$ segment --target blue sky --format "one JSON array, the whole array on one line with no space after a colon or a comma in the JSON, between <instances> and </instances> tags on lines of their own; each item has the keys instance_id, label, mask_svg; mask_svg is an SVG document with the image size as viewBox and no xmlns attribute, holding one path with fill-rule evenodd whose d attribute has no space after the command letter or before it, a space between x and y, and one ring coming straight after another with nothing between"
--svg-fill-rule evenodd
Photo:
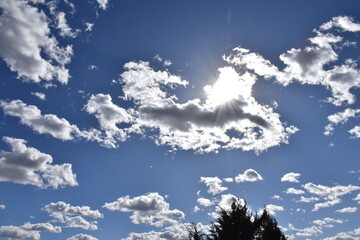
<instances>
[{"instance_id":1,"label":"blue sky","mask_svg":"<svg viewBox=\"0 0 360 240\"><path fill-rule=\"evenodd\" d=\"M97 240L119 239L168 240L185 240L190 221L196 223L206 232L219 207L226 207L232 196L246 200L253 212L260 212L265 206L275 217L289 239L360 239L359 213L360 195L360 167L359 163L360 113L359 101L360 73L359 65L360 1L341 1L178 1L50 0L2 0L0 4L0 69L1 75L0 110L0 239Z\"/></svg>"}]
</instances>

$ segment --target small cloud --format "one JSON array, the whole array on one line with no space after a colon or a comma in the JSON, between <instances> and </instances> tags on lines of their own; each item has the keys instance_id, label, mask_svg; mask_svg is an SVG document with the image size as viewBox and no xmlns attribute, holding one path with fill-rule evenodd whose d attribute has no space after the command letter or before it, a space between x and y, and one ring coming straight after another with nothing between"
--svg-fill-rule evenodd
<instances>
[{"instance_id":1,"label":"small cloud","mask_svg":"<svg viewBox=\"0 0 360 240\"><path fill-rule=\"evenodd\" d=\"M284 211L284 208L281 206L270 204L268 205L266 205L265 208L271 215L276 215L276 212L280 211Z\"/></svg>"},{"instance_id":2,"label":"small cloud","mask_svg":"<svg viewBox=\"0 0 360 240\"><path fill-rule=\"evenodd\" d=\"M252 169L247 169L243 174L239 174L239 175L235 177L235 181L238 183L243 182L254 182L263 180L262 176L254 170Z\"/></svg>"},{"instance_id":3,"label":"small cloud","mask_svg":"<svg viewBox=\"0 0 360 240\"><path fill-rule=\"evenodd\" d=\"M271 199L282 200L281 196L277 195L275 195L271 197Z\"/></svg>"},{"instance_id":4,"label":"small cloud","mask_svg":"<svg viewBox=\"0 0 360 240\"><path fill-rule=\"evenodd\" d=\"M220 178L216 177L201 177L200 180L200 182L206 183L205 184L208 188L207 192L213 195L216 195L227 190L228 190L228 188L222 186L222 181Z\"/></svg>"},{"instance_id":5,"label":"small cloud","mask_svg":"<svg viewBox=\"0 0 360 240\"><path fill-rule=\"evenodd\" d=\"M89 70L95 70L99 68L95 65L90 64L88 67Z\"/></svg>"},{"instance_id":6,"label":"small cloud","mask_svg":"<svg viewBox=\"0 0 360 240\"><path fill-rule=\"evenodd\" d=\"M170 205L165 200L162 196L157 193L148 193L148 194L131 198L129 196L119 197L116 201L109 203L105 203L103 207L109 210L113 211L128 212L132 212L131 219L134 224L147 224L152 225L158 227L162 227L165 225L174 224L178 222L174 219L181 219L185 217L184 213L178 209L170 210Z\"/></svg>"},{"instance_id":7,"label":"small cloud","mask_svg":"<svg viewBox=\"0 0 360 240\"><path fill-rule=\"evenodd\" d=\"M104 10L106 10L108 7L108 0L97 0L98 3L100 8Z\"/></svg>"},{"instance_id":8,"label":"small cloud","mask_svg":"<svg viewBox=\"0 0 360 240\"><path fill-rule=\"evenodd\" d=\"M98 239L90 235L86 234L79 234L75 235L67 239L68 240L98 240Z\"/></svg>"},{"instance_id":9,"label":"small cloud","mask_svg":"<svg viewBox=\"0 0 360 240\"><path fill-rule=\"evenodd\" d=\"M336 212L341 213L355 213L357 211L357 207L346 207L348 208L344 208L337 210L336 211Z\"/></svg>"},{"instance_id":10,"label":"small cloud","mask_svg":"<svg viewBox=\"0 0 360 240\"><path fill-rule=\"evenodd\" d=\"M2 204L0 204L0 210L6 209L6 206Z\"/></svg>"},{"instance_id":11,"label":"small cloud","mask_svg":"<svg viewBox=\"0 0 360 240\"><path fill-rule=\"evenodd\" d=\"M42 208L42 210L48 212L50 216L54 218L54 220L58 222L65 223L67 228L81 228L87 230L96 230L98 229L96 221L87 221L84 217L95 218L104 218L103 214L96 210L92 210L87 206L72 206L62 201L57 202L53 202L49 204Z\"/></svg>"},{"instance_id":12,"label":"small cloud","mask_svg":"<svg viewBox=\"0 0 360 240\"><path fill-rule=\"evenodd\" d=\"M287 194L291 194L298 195L306 193L302 190L293 188L289 188L284 192Z\"/></svg>"},{"instance_id":13,"label":"small cloud","mask_svg":"<svg viewBox=\"0 0 360 240\"><path fill-rule=\"evenodd\" d=\"M44 93L38 92L31 92L32 95L37 97L41 100L46 100L46 95Z\"/></svg>"},{"instance_id":14,"label":"small cloud","mask_svg":"<svg viewBox=\"0 0 360 240\"><path fill-rule=\"evenodd\" d=\"M232 178L224 178L222 179L226 182L233 182L235 180Z\"/></svg>"},{"instance_id":15,"label":"small cloud","mask_svg":"<svg viewBox=\"0 0 360 240\"><path fill-rule=\"evenodd\" d=\"M299 179L301 175L302 174L298 173L291 172L286 174L281 178L282 183L283 182L291 182L298 183L299 181Z\"/></svg>"},{"instance_id":16,"label":"small cloud","mask_svg":"<svg viewBox=\"0 0 360 240\"><path fill-rule=\"evenodd\" d=\"M195 213L201 210L201 208L197 206L195 206L192 211L194 213Z\"/></svg>"},{"instance_id":17,"label":"small cloud","mask_svg":"<svg viewBox=\"0 0 360 240\"><path fill-rule=\"evenodd\" d=\"M94 24L93 23L85 22L85 27L86 25L85 32L88 31L92 31Z\"/></svg>"},{"instance_id":18,"label":"small cloud","mask_svg":"<svg viewBox=\"0 0 360 240\"><path fill-rule=\"evenodd\" d=\"M197 200L198 204L202 206L207 207L214 205L214 202L208 199L204 198L198 198Z\"/></svg>"}]
</instances>

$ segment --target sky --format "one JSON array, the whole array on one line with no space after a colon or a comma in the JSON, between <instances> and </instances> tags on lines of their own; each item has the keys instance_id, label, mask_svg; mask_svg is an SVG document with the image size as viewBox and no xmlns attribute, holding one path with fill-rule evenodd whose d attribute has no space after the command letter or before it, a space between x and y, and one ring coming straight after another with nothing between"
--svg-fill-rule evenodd
<instances>
[{"instance_id":1,"label":"sky","mask_svg":"<svg viewBox=\"0 0 360 240\"><path fill-rule=\"evenodd\" d=\"M215 221L220 208L227 209L234 197L246 202L253 213L260 212L265 208L272 214L289 240L296 239L352 240L360 238L360 166L359 161L360 115L359 92L360 82L360 2L356 0L284 1L149 0L1 0L0 5L0 220L0 239L93 240L156 240L185 240L191 222L206 232L211 221Z\"/></svg>"}]
</instances>

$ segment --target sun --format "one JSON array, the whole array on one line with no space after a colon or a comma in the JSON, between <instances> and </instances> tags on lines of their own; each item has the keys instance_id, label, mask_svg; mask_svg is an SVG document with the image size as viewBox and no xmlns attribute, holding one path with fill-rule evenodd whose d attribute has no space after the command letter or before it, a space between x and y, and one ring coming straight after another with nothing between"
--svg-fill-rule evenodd
<instances>
[{"instance_id":1,"label":"sun","mask_svg":"<svg viewBox=\"0 0 360 240\"><path fill-rule=\"evenodd\" d=\"M233 68L229 67L225 67L219 69L220 74L218 79L212 86L208 85L204 87L204 91L206 92L207 98L208 103L214 106L218 106L238 98L241 93L241 84L239 80L239 75Z\"/></svg>"}]
</instances>

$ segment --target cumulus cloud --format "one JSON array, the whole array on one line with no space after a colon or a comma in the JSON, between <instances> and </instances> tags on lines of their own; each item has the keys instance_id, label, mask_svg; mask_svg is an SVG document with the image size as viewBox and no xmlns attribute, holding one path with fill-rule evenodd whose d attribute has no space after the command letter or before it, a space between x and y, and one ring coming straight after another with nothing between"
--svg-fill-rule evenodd
<instances>
[{"instance_id":1,"label":"cumulus cloud","mask_svg":"<svg viewBox=\"0 0 360 240\"><path fill-rule=\"evenodd\" d=\"M214 202L212 200L204 198L198 198L197 200L198 204L202 206L207 207L214 205Z\"/></svg>"},{"instance_id":2,"label":"cumulus cloud","mask_svg":"<svg viewBox=\"0 0 360 240\"><path fill-rule=\"evenodd\" d=\"M98 240L98 239L90 235L86 234L79 234L75 235L67 239L68 240Z\"/></svg>"},{"instance_id":3,"label":"cumulus cloud","mask_svg":"<svg viewBox=\"0 0 360 240\"><path fill-rule=\"evenodd\" d=\"M338 124L344 124L348 122L349 118L353 118L357 116L360 112L360 109L354 109L348 108L344 110L344 111L336 113L332 115L328 116L328 121L330 122L325 128L324 136L325 135L329 135L333 134L334 130L334 126ZM353 134L352 132L349 133Z\"/></svg>"},{"instance_id":4,"label":"cumulus cloud","mask_svg":"<svg viewBox=\"0 0 360 240\"><path fill-rule=\"evenodd\" d=\"M174 224L178 222L174 219L180 219L185 217L184 213L178 209L170 210L170 205L165 200L162 196L157 193L148 193L148 194L131 198L128 196L120 197L115 201L110 203L106 203L103 207L113 211L128 212L132 212L131 219L134 224L146 224L153 225L157 227L161 227L165 225Z\"/></svg>"},{"instance_id":5,"label":"cumulus cloud","mask_svg":"<svg viewBox=\"0 0 360 240\"><path fill-rule=\"evenodd\" d=\"M85 32L88 31L92 31L94 24L93 23L85 22L85 27L86 25ZM93 64L92 66L94 66Z\"/></svg>"},{"instance_id":6,"label":"cumulus cloud","mask_svg":"<svg viewBox=\"0 0 360 240\"><path fill-rule=\"evenodd\" d=\"M142 233L130 233L128 237L121 240L187 240L189 239L188 234L188 230L192 225L189 223L185 223L183 224L179 224L167 227L162 231L159 232L153 231ZM201 224L197 224L198 229L205 229L206 227Z\"/></svg>"},{"instance_id":7,"label":"cumulus cloud","mask_svg":"<svg viewBox=\"0 0 360 240\"><path fill-rule=\"evenodd\" d=\"M111 147L117 147L117 141L124 141L128 138L126 131L118 127L117 124L126 123L130 123L132 120L132 116L124 109L114 104L110 95L100 94L95 94L97 95L92 95L85 106L85 110L90 114L94 114L98 121L101 128L105 133L104 145Z\"/></svg>"},{"instance_id":8,"label":"cumulus cloud","mask_svg":"<svg viewBox=\"0 0 360 240\"><path fill-rule=\"evenodd\" d=\"M98 142L102 145L108 147L115 147L111 141L112 139L117 138L117 135L109 138L106 134L108 133L108 130L104 131L105 133L95 129L84 130L80 130L76 125L70 123L65 119L57 116L53 114L42 114L41 110L33 105L28 105L20 100L16 100L8 101L0 100L0 107L2 107L4 114L20 118L20 123L21 123L31 128L36 132L40 134L48 134L55 138L62 140L67 140L84 139L88 141L94 141ZM107 111L101 105L98 109L93 110L94 114L100 118L106 114L102 113ZM108 123L110 125L117 121L113 119L111 120L114 122Z\"/></svg>"},{"instance_id":9,"label":"cumulus cloud","mask_svg":"<svg viewBox=\"0 0 360 240\"><path fill-rule=\"evenodd\" d=\"M284 63L285 67L281 70L259 54L241 47L234 48L231 54L223 57L224 60L239 67L245 71L249 71L266 79L272 78L280 84L286 86L291 83L296 81L302 84L315 85L320 85L331 91L331 96L326 99L328 102L338 106L355 103L356 99L351 90L360 87L360 72L357 67L356 60L346 58L342 61L339 56L344 48L352 47L356 46L356 42L351 44L343 38L342 32L360 32L360 24L354 21L351 17L345 16L338 16L320 26L319 29L314 29L315 36L308 39L310 44L302 49L291 49L279 56L280 60ZM336 123L331 122L326 128L325 134L329 135L333 132L333 128ZM356 137L360 136L358 126L349 132Z\"/></svg>"},{"instance_id":10,"label":"cumulus cloud","mask_svg":"<svg viewBox=\"0 0 360 240\"><path fill-rule=\"evenodd\" d=\"M353 200L355 201L358 201L358 204L360 204L360 193L358 194L357 195Z\"/></svg>"},{"instance_id":11,"label":"cumulus cloud","mask_svg":"<svg viewBox=\"0 0 360 240\"><path fill-rule=\"evenodd\" d=\"M74 38L77 36L78 32L79 31L74 31L68 24L66 18L66 14L63 12L58 12L56 18L57 27L60 31L60 36L65 37L69 37Z\"/></svg>"},{"instance_id":12,"label":"cumulus cloud","mask_svg":"<svg viewBox=\"0 0 360 240\"><path fill-rule=\"evenodd\" d=\"M44 93L38 92L31 92L32 95L37 97L41 100L46 100L46 95Z\"/></svg>"},{"instance_id":13,"label":"cumulus cloud","mask_svg":"<svg viewBox=\"0 0 360 240\"><path fill-rule=\"evenodd\" d=\"M265 206L265 209L272 215L276 215L276 212L280 211L284 211L285 210L284 207L276 205L270 204L269 204Z\"/></svg>"},{"instance_id":14,"label":"cumulus cloud","mask_svg":"<svg viewBox=\"0 0 360 240\"><path fill-rule=\"evenodd\" d=\"M213 195L215 195L220 194L220 193L225 191L229 189L228 188L222 186L222 181L220 178L216 177L201 177L200 180L200 182L206 183L205 184L208 188L207 192Z\"/></svg>"},{"instance_id":15,"label":"cumulus cloud","mask_svg":"<svg viewBox=\"0 0 360 240\"><path fill-rule=\"evenodd\" d=\"M329 21L321 25L320 28L322 30L329 30L332 28L339 28L343 31L356 32L360 31L360 23L356 23L352 17L346 16L336 16L338 17L333 17L332 20Z\"/></svg>"},{"instance_id":16,"label":"cumulus cloud","mask_svg":"<svg viewBox=\"0 0 360 240\"><path fill-rule=\"evenodd\" d=\"M317 197L307 197L301 196L299 200L298 201L298 202L302 202L307 203L318 201L321 199Z\"/></svg>"},{"instance_id":17,"label":"cumulus cloud","mask_svg":"<svg viewBox=\"0 0 360 240\"><path fill-rule=\"evenodd\" d=\"M4 141L11 146L11 152L1 151L0 154L0 181L14 182L14 183L34 185L41 188L45 188L50 187L56 189L60 187L71 186L77 186L76 176L72 171L72 165L67 163L60 165L52 165L53 160L52 156L41 152L34 148L26 146L26 140L8 137L3 137Z\"/></svg>"},{"instance_id":18,"label":"cumulus cloud","mask_svg":"<svg viewBox=\"0 0 360 240\"><path fill-rule=\"evenodd\" d=\"M61 231L61 227L55 226L49 223L38 223L34 224L28 223L23 224L25 225L19 226L0 226L0 238L9 239L24 239L39 240L41 236L39 232L46 231L54 233L60 233Z\"/></svg>"},{"instance_id":19,"label":"cumulus cloud","mask_svg":"<svg viewBox=\"0 0 360 240\"><path fill-rule=\"evenodd\" d=\"M349 185L347 186L337 185L333 187L323 186L325 185L319 185L311 183L308 183L303 186L309 193L314 194L321 197L326 201L321 203L316 203L314 206L313 211L317 211L321 208L324 208L333 206L338 204L342 202L341 201L340 197L344 195L348 194L354 191L360 190L360 186Z\"/></svg>"},{"instance_id":20,"label":"cumulus cloud","mask_svg":"<svg viewBox=\"0 0 360 240\"><path fill-rule=\"evenodd\" d=\"M291 224L288 225L289 230L297 232L296 233L295 235L299 237L305 237L318 236L319 234L323 234L323 233L320 227L314 226L309 227L301 229L296 228Z\"/></svg>"},{"instance_id":21,"label":"cumulus cloud","mask_svg":"<svg viewBox=\"0 0 360 240\"><path fill-rule=\"evenodd\" d=\"M24 228L23 229L34 231L46 231L54 233L60 233L61 231L61 227L57 226L53 226L52 224L48 223L38 223L34 224L30 223L26 223L20 227Z\"/></svg>"},{"instance_id":22,"label":"cumulus cloud","mask_svg":"<svg viewBox=\"0 0 360 240\"><path fill-rule=\"evenodd\" d=\"M302 174L298 173L291 172L286 174L281 178L282 183L283 182L293 182L298 183L299 181L299 179L301 175Z\"/></svg>"},{"instance_id":23,"label":"cumulus cloud","mask_svg":"<svg viewBox=\"0 0 360 240\"><path fill-rule=\"evenodd\" d=\"M6 209L6 206L2 204L0 204L0 210Z\"/></svg>"},{"instance_id":24,"label":"cumulus cloud","mask_svg":"<svg viewBox=\"0 0 360 240\"><path fill-rule=\"evenodd\" d=\"M84 217L91 218L103 218L103 214L96 210L91 210L89 206L71 206L71 205L61 201L57 202L53 202L43 207L42 210L48 212L50 216L54 218L57 222L65 223L67 228L81 228L87 230L97 230L97 221L87 221Z\"/></svg>"},{"instance_id":25,"label":"cumulus cloud","mask_svg":"<svg viewBox=\"0 0 360 240\"><path fill-rule=\"evenodd\" d=\"M80 132L78 128L74 125L71 125L66 119L57 117L56 115L51 114L47 114L43 115L37 107L33 105L28 105L23 102L19 100L8 101L0 100L0 105L3 109L5 115L9 115L11 116L20 118L20 122L25 125L31 127L35 131L41 134L50 134L52 137L63 140L72 140L76 133Z\"/></svg>"},{"instance_id":26,"label":"cumulus cloud","mask_svg":"<svg viewBox=\"0 0 360 240\"><path fill-rule=\"evenodd\" d=\"M97 0L98 3L100 8L104 10L106 10L108 7L108 0Z\"/></svg>"},{"instance_id":27,"label":"cumulus cloud","mask_svg":"<svg viewBox=\"0 0 360 240\"><path fill-rule=\"evenodd\" d=\"M306 193L302 190L300 189L291 188L288 188L285 192L287 194L291 194L298 195Z\"/></svg>"},{"instance_id":28,"label":"cumulus cloud","mask_svg":"<svg viewBox=\"0 0 360 240\"><path fill-rule=\"evenodd\" d=\"M335 226L331 223L336 223L341 224L345 221L340 219L335 219L327 217L321 220L319 218L318 220L314 220L313 223L319 225L320 227L327 228L332 228Z\"/></svg>"},{"instance_id":29,"label":"cumulus cloud","mask_svg":"<svg viewBox=\"0 0 360 240\"><path fill-rule=\"evenodd\" d=\"M40 233L37 231L30 231L17 226L13 226L12 225L8 226L0 226L0 238L9 239L24 239L39 240L40 238Z\"/></svg>"},{"instance_id":30,"label":"cumulus cloud","mask_svg":"<svg viewBox=\"0 0 360 240\"><path fill-rule=\"evenodd\" d=\"M353 128L348 131L352 136L352 137L356 138L360 138L360 126L357 126Z\"/></svg>"},{"instance_id":31,"label":"cumulus cloud","mask_svg":"<svg viewBox=\"0 0 360 240\"><path fill-rule=\"evenodd\" d=\"M341 213L355 213L357 211L357 207L346 207L348 208L344 208L337 210L336 211L336 212Z\"/></svg>"},{"instance_id":32,"label":"cumulus cloud","mask_svg":"<svg viewBox=\"0 0 360 240\"><path fill-rule=\"evenodd\" d=\"M39 82L43 80L48 81L55 79L65 85L70 77L68 69L64 66L69 63L73 54L72 46L60 47L56 38L51 35L48 19L44 12L31 5L27 1L15 0L5 0L0 3L2 11L0 18L0 50L0 56L7 64L10 69L17 73L18 77L28 81Z\"/></svg>"},{"instance_id":33,"label":"cumulus cloud","mask_svg":"<svg viewBox=\"0 0 360 240\"><path fill-rule=\"evenodd\" d=\"M123 85L123 90L126 100L132 100L136 105L135 122L132 126L132 132L142 133L147 129L157 130L158 134L155 138L155 142L160 145L168 145L175 149L194 150L199 153L208 152L215 152L221 149L230 149L239 148L245 151L254 151L259 153L270 147L279 145L281 143L287 143L289 136L298 130L294 127L288 127L280 121L280 117L271 107L258 103L252 96L252 88L256 81L255 77L248 73L242 74L237 73L233 67L225 67L219 69L220 74L217 82L204 88L207 99L204 103L197 99L190 100L184 103L177 103L177 96L169 95L168 91L176 86L186 86L188 82L165 71L154 71L147 62L130 62L124 65L126 71L122 73L120 81ZM220 103L223 86L233 90L230 98L225 103Z\"/></svg>"},{"instance_id":34,"label":"cumulus cloud","mask_svg":"<svg viewBox=\"0 0 360 240\"><path fill-rule=\"evenodd\" d=\"M281 196L277 195L275 195L270 198L278 200L283 200Z\"/></svg>"},{"instance_id":35,"label":"cumulus cloud","mask_svg":"<svg viewBox=\"0 0 360 240\"><path fill-rule=\"evenodd\" d=\"M235 181L238 183L243 182L254 182L263 180L262 176L254 170L252 169L247 169L243 174L239 174L239 175L235 177Z\"/></svg>"},{"instance_id":36,"label":"cumulus cloud","mask_svg":"<svg viewBox=\"0 0 360 240\"><path fill-rule=\"evenodd\" d=\"M323 239L326 240L359 240L358 234L359 236L360 230L358 227L358 229L354 229L353 231L346 232L342 232L338 233L334 236L326 238Z\"/></svg>"}]
</instances>

